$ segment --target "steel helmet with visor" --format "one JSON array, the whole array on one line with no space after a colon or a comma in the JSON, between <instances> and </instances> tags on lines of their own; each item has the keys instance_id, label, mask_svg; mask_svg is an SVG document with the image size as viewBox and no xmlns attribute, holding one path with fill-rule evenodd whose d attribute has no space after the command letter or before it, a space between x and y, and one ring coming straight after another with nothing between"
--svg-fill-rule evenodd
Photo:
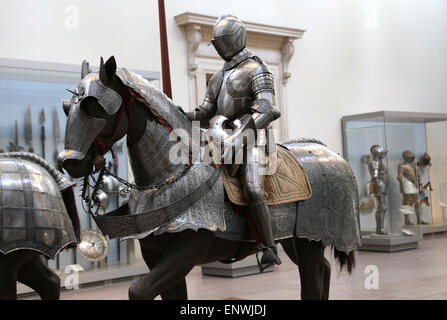
<instances>
[{"instance_id":1,"label":"steel helmet with visor","mask_svg":"<svg viewBox=\"0 0 447 320\"><path fill-rule=\"evenodd\" d=\"M232 15L227 14L220 17L217 20L213 30L213 37L211 42L218 53L224 60L229 61L238 53L245 49L246 45L246 29L243 23L236 17Z\"/></svg>"}]
</instances>

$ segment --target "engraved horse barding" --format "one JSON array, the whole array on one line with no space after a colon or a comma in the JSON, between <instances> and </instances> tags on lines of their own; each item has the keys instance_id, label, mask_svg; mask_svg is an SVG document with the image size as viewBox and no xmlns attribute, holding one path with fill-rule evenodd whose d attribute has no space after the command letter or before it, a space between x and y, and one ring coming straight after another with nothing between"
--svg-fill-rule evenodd
<instances>
[{"instance_id":1,"label":"engraved horse barding","mask_svg":"<svg viewBox=\"0 0 447 320\"><path fill-rule=\"evenodd\" d=\"M141 77L123 68L117 70L115 59L111 57L105 64L102 59L99 72L90 72L87 62L83 63L82 82L71 102L63 103L68 117L66 133L66 150L59 155L59 165L74 177L82 177L92 172L94 159L98 154L104 154L115 142L127 135L127 142L131 165L139 190L132 193L129 203L114 214L102 218L96 217L100 224L109 219L124 221L124 228L114 235L132 235L140 240L143 256L151 272L132 285L128 292L131 299L152 299L159 295L166 299L187 299L185 278L194 266L207 263L245 257L255 252L256 246L248 230L247 223L240 213L236 213L233 204L223 201L224 195L221 179L212 182L205 193L197 192L203 184L211 179L216 169L204 164L189 165L172 163L169 159L169 152L177 142L169 139L170 132L180 128L192 133L192 124L171 100ZM282 244L287 254L299 267L301 278L301 298L306 299L325 299L329 298L330 266L324 255L325 246L333 246L335 255L341 267L347 265L349 272L354 264L354 253L360 243L358 213L358 198L357 185L351 169L345 160L320 143L302 140L284 144L299 160L307 174L313 191L313 197L306 201L271 207L272 225L277 242ZM101 96L92 92L86 94L82 84L88 81L101 82ZM185 212L174 212L176 207L185 210L182 203L185 198L191 205ZM163 186L158 190L150 190L151 185ZM116 103L116 92L122 97L120 103ZM103 225L102 229L109 232L114 230ZM148 228L144 231L140 224L144 224ZM189 137L183 143L190 144ZM113 115L108 110L117 110ZM143 214L153 212L153 216ZM134 228L130 233L127 227Z\"/></svg>"},{"instance_id":2,"label":"engraved horse barding","mask_svg":"<svg viewBox=\"0 0 447 320\"><path fill-rule=\"evenodd\" d=\"M48 162L34 154L24 152L0 153L0 299L16 299L16 281L21 282L35 290L44 299L58 299L60 291L59 277L46 265L44 258L54 259L58 253L66 248L75 247L79 239L79 232L80 228L73 191L74 184L67 179Z\"/></svg>"}]
</instances>

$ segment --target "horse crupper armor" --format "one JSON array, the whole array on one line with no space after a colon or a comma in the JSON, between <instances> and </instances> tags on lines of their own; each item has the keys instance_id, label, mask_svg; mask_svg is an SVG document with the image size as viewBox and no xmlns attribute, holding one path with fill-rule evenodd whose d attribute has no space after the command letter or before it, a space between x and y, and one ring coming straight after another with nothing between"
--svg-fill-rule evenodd
<instances>
[{"instance_id":1,"label":"horse crupper armor","mask_svg":"<svg viewBox=\"0 0 447 320\"><path fill-rule=\"evenodd\" d=\"M39 252L52 259L62 250L69 246L75 246L77 242L75 233L62 196L61 191L73 187L72 183L61 174L56 171L49 163L33 154L21 153L6 153L0 155L0 252L4 254L23 249ZM50 171L43 167L42 164L46 165Z\"/></svg>"}]
</instances>

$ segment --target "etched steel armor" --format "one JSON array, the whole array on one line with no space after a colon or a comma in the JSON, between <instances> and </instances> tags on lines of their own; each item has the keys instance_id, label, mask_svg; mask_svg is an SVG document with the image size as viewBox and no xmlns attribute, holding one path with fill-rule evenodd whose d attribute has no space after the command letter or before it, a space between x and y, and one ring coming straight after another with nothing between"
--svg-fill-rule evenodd
<instances>
[{"instance_id":1,"label":"etched steel armor","mask_svg":"<svg viewBox=\"0 0 447 320\"><path fill-rule=\"evenodd\" d=\"M68 246L76 245L76 236L61 193L74 185L59 172L54 169L49 163L33 154L25 153L8 153L0 155L0 180L1 184L0 193L0 206L1 210L0 219L0 252L4 254L17 250L23 249L37 251L52 259L62 250Z\"/></svg>"},{"instance_id":2,"label":"etched steel armor","mask_svg":"<svg viewBox=\"0 0 447 320\"><path fill-rule=\"evenodd\" d=\"M132 190L128 203L115 211L102 216L95 216L95 220L103 233L111 238L122 237L128 237L142 239L151 234L159 235L165 232L179 232L189 229L195 230L204 229L215 231L219 230L225 231L223 186L221 178L221 170L217 170L211 166L202 162L191 167L182 177L160 189Z\"/></svg>"},{"instance_id":3,"label":"etched steel armor","mask_svg":"<svg viewBox=\"0 0 447 320\"><path fill-rule=\"evenodd\" d=\"M226 61L222 69L211 78L203 104L193 112L186 115L192 120L200 120L204 126L215 116L224 116L231 121L239 119L246 119L245 115L251 115L256 130L268 128L271 122L280 117L280 113L276 106L273 76L261 59L255 56L245 48L246 29L242 22L237 18L231 15L224 15L219 18L214 26L212 43L221 57ZM251 214L255 223L258 232L264 245L264 255L261 263L280 263L272 236L270 217L263 186L264 182L264 176L260 167L258 150L256 146L248 143L246 160L239 171L244 191L248 200ZM237 130L231 135L224 142L231 145L243 134ZM266 148L269 153L274 152L275 143L268 139ZM255 138L257 133L254 129Z\"/></svg>"},{"instance_id":4,"label":"etched steel armor","mask_svg":"<svg viewBox=\"0 0 447 320\"><path fill-rule=\"evenodd\" d=\"M305 170L312 189L312 198L298 203L295 234L299 238L305 238L311 241L321 241L326 246L333 246L338 250L348 253L353 250L357 250L361 243L360 232L360 216L357 180L350 166L345 159L325 146L317 140L295 140L282 145L291 150Z\"/></svg>"},{"instance_id":5,"label":"etched steel armor","mask_svg":"<svg viewBox=\"0 0 447 320\"><path fill-rule=\"evenodd\" d=\"M107 120L90 117L81 107L81 101L87 97L93 98L98 99L93 91L88 92L93 95L88 97L85 93L78 98L79 93L75 93L71 101L64 101L63 105L65 111L69 117L67 123L66 132L76 132L76 135L66 134L65 143L65 150L60 153L58 157L58 168L62 170L64 163L70 160L80 160L85 159L87 153L95 138L104 128ZM117 69L116 75L124 84L132 90L132 94L138 95L144 98L148 106L167 123L168 127L166 132L173 128L182 129L189 133L192 132L192 124L183 113L179 113L167 112L171 109L164 107L168 105L175 107L175 104L168 97L142 77L124 68ZM94 81L99 82L99 73L95 72L83 77L83 82L90 81ZM155 151L145 157L156 156ZM134 163L135 166L140 167L145 165ZM108 107L109 111L113 109L119 111L114 107ZM164 154L159 149L157 154ZM138 170L143 170L138 168L132 168ZM191 144L195 141L188 141ZM112 104L116 106L118 102ZM193 151L195 146L192 145ZM166 143L165 147L169 147ZM78 88L78 91L83 91Z\"/></svg>"},{"instance_id":6,"label":"etched steel armor","mask_svg":"<svg viewBox=\"0 0 447 320\"><path fill-rule=\"evenodd\" d=\"M371 191L376 199L377 203L376 216L376 233L382 235L388 234L384 228L385 216L387 211L386 200L387 191L389 184L389 177L385 166L383 160L386 156L388 151L387 151L382 147L378 145L371 146L371 158L368 165L369 170L371 178Z\"/></svg>"}]
</instances>

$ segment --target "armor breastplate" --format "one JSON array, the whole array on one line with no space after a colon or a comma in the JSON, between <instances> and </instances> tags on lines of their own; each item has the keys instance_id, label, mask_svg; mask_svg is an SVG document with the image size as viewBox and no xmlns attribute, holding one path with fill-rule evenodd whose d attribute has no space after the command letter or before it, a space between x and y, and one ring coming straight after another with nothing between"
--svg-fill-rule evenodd
<instances>
[{"instance_id":1,"label":"armor breastplate","mask_svg":"<svg viewBox=\"0 0 447 320\"><path fill-rule=\"evenodd\" d=\"M231 120L237 119L243 115L250 113L250 109L253 101L252 96L251 80L252 80L253 71L261 66L260 63L252 59L247 59L235 68L224 71L222 83L217 101L217 115L222 115Z\"/></svg>"},{"instance_id":2,"label":"armor breastplate","mask_svg":"<svg viewBox=\"0 0 447 320\"><path fill-rule=\"evenodd\" d=\"M385 167L381 160L371 160L369 164L369 168L372 180L376 179L380 180L378 182L379 185L376 185L376 189L375 193L382 194L383 194L387 193L388 177L388 175Z\"/></svg>"}]
</instances>

